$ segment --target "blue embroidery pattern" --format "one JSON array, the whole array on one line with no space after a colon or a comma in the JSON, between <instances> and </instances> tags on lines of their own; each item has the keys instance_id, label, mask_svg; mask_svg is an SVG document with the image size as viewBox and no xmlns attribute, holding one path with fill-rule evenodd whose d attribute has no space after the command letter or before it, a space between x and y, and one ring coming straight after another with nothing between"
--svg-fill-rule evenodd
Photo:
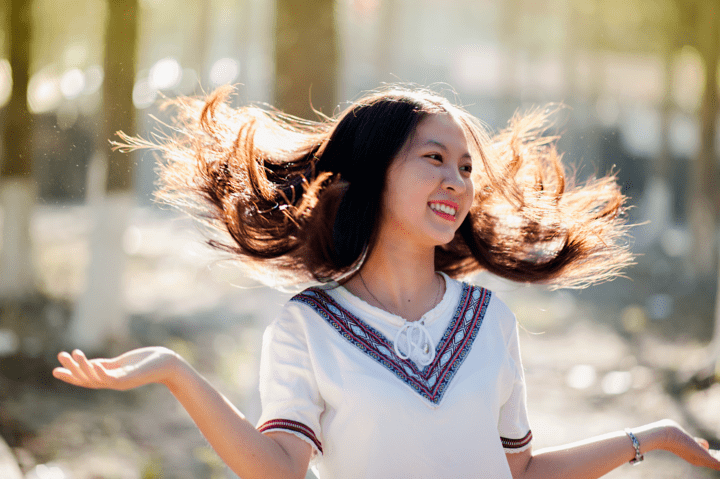
<instances>
[{"instance_id":1,"label":"blue embroidery pattern","mask_svg":"<svg viewBox=\"0 0 720 479\"><path fill-rule=\"evenodd\" d=\"M491 298L491 292L483 288L463 283L461 298L452 319L436 348L436 355L433 362L421 369L411 360L404 360L397 356L391 342L382 333L355 316L341 306L322 290L318 288L310 288L295 296L290 300L308 305L350 343L390 371L423 398L435 405L439 404L449 384L470 351L481 325Z\"/></svg>"}]
</instances>

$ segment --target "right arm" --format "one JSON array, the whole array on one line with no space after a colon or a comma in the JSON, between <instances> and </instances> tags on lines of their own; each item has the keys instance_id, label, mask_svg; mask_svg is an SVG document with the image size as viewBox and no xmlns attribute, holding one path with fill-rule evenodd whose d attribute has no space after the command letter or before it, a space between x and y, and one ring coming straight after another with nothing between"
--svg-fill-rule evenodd
<instances>
[{"instance_id":1,"label":"right arm","mask_svg":"<svg viewBox=\"0 0 720 479\"><path fill-rule=\"evenodd\" d=\"M510 453L506 456L514 479L544 479L548 478L581 479L599 478L616 468L627 463L636 456L631 440L625 432L619 431L561 446L544 449L535 453L530 449L515 454ZM686 432L675 422L668 420L663 420L633 429L633 433L637 436L642 454L659 449L670 451L693 465L720 470L720 461L717 456L717 451L710 450L707 441L693 437Z\"/></svg>"},{"instance_id":2,"label":"right arm","mask_svg":"<svg viewBox=\"0 0 720 479\"><path fill-rule=\"evenodd\" d=\"M261 478L305 478L312 450L309 444L291 434L280 432L261 433L219 392L189 364L177 354L166 348L154 347L134 350L112 359L98 359L88 360L80 350L74 350L72 355L65 352L59 353L58 358L63 367L52 371L55 377L71 384L84 387L125 390L151 383L164 384L184 407L213 448L233 472L244 479Z\"/></svg>"}]
</instances>

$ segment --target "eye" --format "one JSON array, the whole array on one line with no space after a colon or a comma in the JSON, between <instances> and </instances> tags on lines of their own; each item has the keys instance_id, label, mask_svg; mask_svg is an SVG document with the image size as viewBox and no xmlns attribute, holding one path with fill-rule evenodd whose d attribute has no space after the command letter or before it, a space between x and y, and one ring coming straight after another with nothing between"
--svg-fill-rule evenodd
<instances>
[{"instance_id":1,"label":"eye","mask_svg":"<svg viewBox=\"0 0 720 479\"><path fill-rule=\"evenodd\" d=\"M463 165L459 168L462 172L471 173L472 171L472 165L470 164L466 164L468 165Z\"/></svg>"},{"instance_id":2,"label":"eye","mask_svg":"<svg viewBox=\"0 0 720 479\"><path fill-rule=\"evenodd\" d=\"M443 158L441 154L433 153L425 155L425 157L430 159L441 163L443 162Z\"/></svg>"}]
</instances>

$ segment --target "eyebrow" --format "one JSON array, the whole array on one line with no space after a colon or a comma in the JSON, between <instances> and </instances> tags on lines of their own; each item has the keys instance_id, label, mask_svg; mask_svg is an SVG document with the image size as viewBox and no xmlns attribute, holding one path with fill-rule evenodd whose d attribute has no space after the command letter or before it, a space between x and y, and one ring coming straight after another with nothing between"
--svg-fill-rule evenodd
<instances>
[{"instance_id":1,"label":"eyebrow","mask_svg":"<svg viewBox=\"0 0 720 479\"><path fill-rule=\"evenodd\" d=\"M429 146L427 145L433 145L438 147L444 150L444 151L448 151L448 148L441 142L437 140L431 139L430 139L421 145L421 147ZM472 158L468 151L466 153L462 155L462 158Z\"/></svg>"}]
</instances>

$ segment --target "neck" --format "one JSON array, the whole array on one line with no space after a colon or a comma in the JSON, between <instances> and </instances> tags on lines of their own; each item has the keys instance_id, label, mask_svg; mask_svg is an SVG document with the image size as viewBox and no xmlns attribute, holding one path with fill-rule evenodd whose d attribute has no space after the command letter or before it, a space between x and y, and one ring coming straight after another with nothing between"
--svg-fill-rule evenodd
<instances>
[{"instance_id":1,"label":"neck","mask_svg":"<svg viewBox=\"0 0 720 479\"><path fill-rule=\"evenodd\" d=\"M434 271L434 247L426 248L408 248L407 245L397 244L390 245L386 242L379 241L377 246L369 255L358 274L349 280L345 285L348 290L368 303L411 321L419 320L426 312L433 308L442 297L444 290L444 282Z\"/></svg>"}]
</instances>

